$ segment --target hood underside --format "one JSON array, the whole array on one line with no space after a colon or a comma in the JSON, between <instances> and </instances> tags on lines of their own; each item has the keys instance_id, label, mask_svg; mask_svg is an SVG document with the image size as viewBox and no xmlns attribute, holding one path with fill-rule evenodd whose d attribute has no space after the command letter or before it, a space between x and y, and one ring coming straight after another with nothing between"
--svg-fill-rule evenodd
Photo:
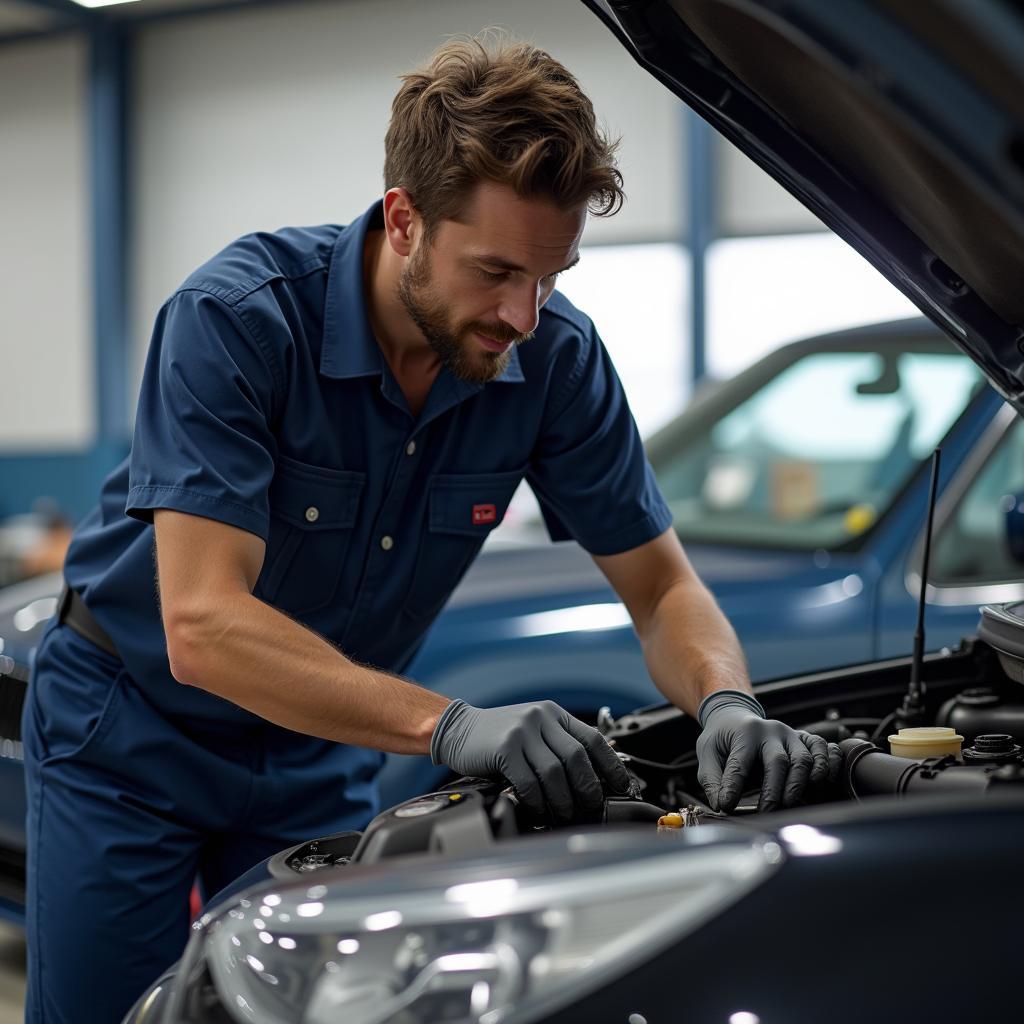
<instances>
[{"instance_id":1,"label":"hood underside","mask_svg":"<svg viewBox=\"0 0 1024 1024\"><path fill-rule=\"evenodd\" d=\"M1003 396L1024 410L1024 59L1024 6L1009 0L669 0L584 0L611 28L638 61L870 261L980 365Z\"/></svg>"}]
</instances>

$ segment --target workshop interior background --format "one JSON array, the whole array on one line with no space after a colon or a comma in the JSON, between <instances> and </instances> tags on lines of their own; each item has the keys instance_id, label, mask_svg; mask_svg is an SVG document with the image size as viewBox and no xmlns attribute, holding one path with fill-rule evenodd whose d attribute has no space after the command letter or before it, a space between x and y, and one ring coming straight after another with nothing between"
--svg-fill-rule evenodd
<instances>
[{"instance_id":1,"label":"workshop interior background","mask_svg":"<svg viewBox=\"0 0 1024 1024\"><path fill-rule=\"evenodd\" d=\"M214 3L197 0L139 0L106 10L108 25L100 29L70 0L0 1L0 586L34 569L58 566L65 531L90 508L103 477L128 451L136 392L153 318L160 304L189 271L241 233L285 225L350 221L380 193L384 134L398 75L420 63L447 36L497 27L546 47L576 74L610 132L622 136L621 164L629 201L619 216L589 224L581 263L559 283L562 290L594 319L615 361L645 436L682 410L702 380L730 376L785 341L835 328L910 315L914 309L864 261L624 55L614 37L576 0L326 0ZM20 1002L21 938L12 930L0 950L8 965L0 989L13 1022ZM524 493L503 529L512 529L531 499Z\"/></svg>"},{"instance_id":2,"label":"workshop interior background","mask_svg":"<svg viewBox=\"0 0 1024 1024\"><path fill-rule=\"evenodd\" d=\"M254 229L351 220L380 192L384 132L398 75L421 61L447 36L497 27L546 47L576 74L610 132L622 136L621 161L629 201L618 216L590 222L581 264L559 282L566 294L594 318L621 374L645 436L680 411L693 391L691 226L697 229L703 258L706 371L712 378L731 375L782 342L832 328L912 314L910 303L743 156L716 137L640 67L630 63L611 34L576 0L336 0L208 5L196 0L140 0L110 9L129 25L113 47L84 29L56 31L59 3L0 2L0 370L3 386L0 419L0 520L46 506L75 521L91 506L101 478L126 452L139 378L155 312L184 276L234 237ZM123 93L123 117L109 107L118 85Z\"/></svg>"}]
</instances>

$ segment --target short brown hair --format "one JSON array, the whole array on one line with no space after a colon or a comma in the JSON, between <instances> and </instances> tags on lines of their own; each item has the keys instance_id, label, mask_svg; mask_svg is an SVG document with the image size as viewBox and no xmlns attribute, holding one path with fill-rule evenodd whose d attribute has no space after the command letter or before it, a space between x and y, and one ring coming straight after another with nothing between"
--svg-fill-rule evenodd
<instances>
[{"instance_id":1,"label":"short brown hair","mask_svg":"<svg viewBox=\"0 0 1024 1024\"><path fill-rule=\"evenodd\" d=\"M610 140L597 127L592 104L571 74L546 52L530 44L505 42L490 46L480 37L450 40L435 52L424 69L406 75L392 105L392 115L385 141L384 188L403 187L409 192L429 231L441 220L456 218L474 185L486 180L509 186L521 197L545 196L564 209L586 202L591 212L602 217L617 212L624 199L621 175L615 164L616 140Z\"/></svg>"}]
</instances>

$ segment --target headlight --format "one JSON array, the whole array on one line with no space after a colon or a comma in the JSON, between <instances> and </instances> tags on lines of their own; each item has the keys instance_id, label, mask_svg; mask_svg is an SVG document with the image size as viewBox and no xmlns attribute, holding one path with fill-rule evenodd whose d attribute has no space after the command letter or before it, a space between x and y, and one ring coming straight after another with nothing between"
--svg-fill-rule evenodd
<instances>
[{"instance_id":1,"label":"headlight","mask_svg":"<svg viewBox=\"0 0 1024 1024\"><path fill-rule=\"evenodd\" d=\"M744 841L706 843L718 834L710 827L699 834L639 835L634 831L553 836L505 845L498 856L459 863L423 860L401 875L397 867L336 876L326 884L296 884L257 891L204 921L183 966L194 987L202 976L213 983L218 1001L239 1024L355 1024L473 1022L477 1024L524 1024L575 1000L665 948L762 882L782 859L777 843ZM181 1006L197 1002L181 991Z\"/></svg>"}]
</instances>

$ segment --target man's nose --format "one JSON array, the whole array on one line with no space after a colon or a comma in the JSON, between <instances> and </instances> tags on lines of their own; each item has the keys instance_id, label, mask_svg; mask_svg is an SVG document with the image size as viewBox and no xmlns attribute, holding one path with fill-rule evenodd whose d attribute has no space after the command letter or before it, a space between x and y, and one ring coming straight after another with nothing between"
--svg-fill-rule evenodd
<instances>
[{"instance_id":1,"label":"man's nose","mask_svg":"<svg viewBox=\"0 0 1024 1024\"><path fill-rule=\"evenodd\" d=\"M530 334L536 329L539 319L539 310L542 304L540 287L526 284L504 294L497 312L499 319L508 324L522 335Z\"/></svg>"}]
</instances>

